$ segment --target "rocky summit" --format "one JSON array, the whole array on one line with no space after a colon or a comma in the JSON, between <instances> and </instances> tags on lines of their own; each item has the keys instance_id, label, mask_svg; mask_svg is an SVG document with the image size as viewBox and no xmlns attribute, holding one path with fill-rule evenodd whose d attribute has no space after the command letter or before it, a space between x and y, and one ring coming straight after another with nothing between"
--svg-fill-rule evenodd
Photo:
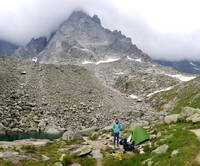
<instances>
[{"instance_id":1,"label":"rocky summit","mask_svg":"<svg viewBox=\"0 0 200 166\"><path fill-rule=\"evenodd\" d=\"M26 46L22 46L20 47L16 50L15 51L12 55L13 56L20 58L28 59L32 59L38 55L46 46L48 42L46 37L40 37L36 39L33 38Z\"/></svg>"},{"instance_id":2,"label":"rocky summit","mask_svg":"<svg viewBox=\"0 0 200 166\"><path fill-rule=\"evenodd\" d=\"M144 59L151 59L133 44L130 38L128 38L119 31L115 30L116 31L111 31L102 27L101 22L97 15L91 17L83 12L81 11L74 11L69 17L58 29L55 33L45 49L38 55L42 63L56 63L73 64L77 64L87 60L88 61L93 60L91 61L96 61L103 58L110 57L124 57L128 55L131 57L141 57Z\"/></svg>"}]
</instances>

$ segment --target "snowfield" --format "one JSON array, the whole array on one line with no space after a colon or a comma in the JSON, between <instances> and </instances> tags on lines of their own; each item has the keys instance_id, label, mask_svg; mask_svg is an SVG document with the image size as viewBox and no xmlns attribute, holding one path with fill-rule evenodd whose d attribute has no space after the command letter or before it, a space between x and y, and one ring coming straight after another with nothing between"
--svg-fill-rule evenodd
<instances>
[{"instance_id":1,"label":"snowfield","mask_svg":"<svg viewBox=\"0 0 200 166\"><path fill-rule=\"evenodd\" d=\"M33 63L34 62L37 62L38 61L37 57L36 57L32 58Z\"/></svg>"},{"instance_id":2,"label":"snowfield","mask_svg":"<svg viewBox=\"0 0 200 166\"><path fill-rule=\"evenodd\" d=\"M133 99L138 99L138 96L131 94L129 97Z\"/></svg>"},{"instance_id":3,"label":"snowfield","mask_svg":"<svg viewBox=\"0 0 200 166\"><path fill-rule=\"evenodd\" d=\"M153 92L147 95L147 97L149 97L160 92L171 90L173 87L173 86L159 90Z\"/></svg>"},{"instance_id":4,"label":"snowfield","mask_svg":"<svg viewBox=\"0 0 200 166\"><path fill-rule=\"evenodd\" d=\"M142 62L142 59L140 58L137 59L131 58L128 56L127 55L127 59L131 61Z\"/></svg>"},{"instance_id":5,"label":"snowfield","mask_svg":"<svg viewBox=\"0 0 200 166\"><path fill-rule=\"evenodd\" d=\"M177 75L165 74L166 75L171 77L176 78L184 82L186 82L196 78L195 76L186 76L178 74Z\"/></svg>"},{"instance_id":6,"label":"snowfield","mask_svg":"<svg viewBox=\"0 0 200 166\"><path fill-rule=\"evenodd\" d=\"M88 64L94 64L98 65L104 63L109 63L114 62L120 60L120 58L109 58L105 60L101 60L96 62L88 61L86 60L82 62L83 65Z\"/></svg>"},{"instance_id":7,"label":"snowfield","mask_svg":"<svg viewBox=\"0 0 200 166\"><path fill-rule=\"evenodd\" d=\"M82 62L83 65L88 64L92 64L94 62L90 61L85 60L85 61Z\"/></svg>"},{"instance_id":8,"label":"snowfield","mask_svg":"<svg viewBox=\"0 0 200 166\"><path fill-rule=\"evenodd\" d=\"M120 60L120 58L109 58L106 60L101 60L95 63L96 65L104 63L108 63L113 62Z\"/></svg>"},{"instance_id":9,"label":"snowfield","mask_svg":"<svg viewBox=\"0 0 200 166\"><path fill-rule=\"evenodd\" d=\"M126 73L123 72L119 72L114 74L118 75L122 75Z\"/></svg>"}]
</instances>

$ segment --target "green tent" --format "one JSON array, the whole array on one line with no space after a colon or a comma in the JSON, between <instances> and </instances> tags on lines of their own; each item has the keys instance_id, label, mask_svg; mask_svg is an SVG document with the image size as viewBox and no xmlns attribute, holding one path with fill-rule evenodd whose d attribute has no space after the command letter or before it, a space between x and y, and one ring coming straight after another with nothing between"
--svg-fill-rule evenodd
<instances>
[{"instance_id":1,"label":"green tent","mask_svg":"<svg viewBox=\"0 0 200 166\"><path fill-rule=\"evenodd\" d=\"M133 126L132 126L128 129L127 134L126 136L127 140L131 138L131 144L134 140L134 144L137 145L149 139L149 137L147 133L144 128L143 128L140 126L135 125Z\"/></svg>"}]
</instances>

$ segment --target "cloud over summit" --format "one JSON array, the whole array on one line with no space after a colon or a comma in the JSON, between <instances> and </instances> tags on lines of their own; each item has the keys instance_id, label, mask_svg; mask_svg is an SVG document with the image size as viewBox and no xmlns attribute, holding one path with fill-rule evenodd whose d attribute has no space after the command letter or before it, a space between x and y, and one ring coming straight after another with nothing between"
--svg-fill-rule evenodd
<instances>
[{"instance_id":1,"label":"cloud over summit","mask_svg":"<svg viewBox=\"0 0 200 166\"><path fill-rule=\"evenodd\" d=\"M187 58L190 59L200 59L200 48L198 44L200 41L200 29L195 27L193 31L182 31L175 19L170 22L170 16L172 20L173 14L164 16L165 13L157 18L156 12L155 15L155 21L153 11L163 12L162 11L162 6L158 6L160 9L151 10L145 7L145 5L150 8L157 5L157 0L151 0L152 6L148 6L148 0L143 0L139 1L135 0L93 0L81 0L77 1L71 0L58 0L60 1L52 0L8 0L4 2L1 2L0 11L0 39L7 40L19 44L26 44L33 37L47 36L59 26L69 15L69 14L75 10L82 10L86 12L90 15L97 14L101 20L102 24L105 28L121 30L123 34L132 38L133 43L135 43L143 50L151 56L160 59L168 59L175 60ZM163 27L164 30L173 29L173 22L177 28L174 32L160 31L157 29ZM184 18L183 23L195 18L191 18ZM157 19L157 26L155 29L153 26L156 20ZM178 1L180 0L175 0L172 2L169 0L169 3L176 4L174 1ZM166 20L166 26L163 19L167 19L169 16L169 20ZM147 18L148 14L153 17ZM195 23L195 21L190 21L191 24ZM161 22L162 26L159 26ZM165 27L169 25L169 28ZM182 22L180 22L181 26Z\"/></svg>"}]
</instances>

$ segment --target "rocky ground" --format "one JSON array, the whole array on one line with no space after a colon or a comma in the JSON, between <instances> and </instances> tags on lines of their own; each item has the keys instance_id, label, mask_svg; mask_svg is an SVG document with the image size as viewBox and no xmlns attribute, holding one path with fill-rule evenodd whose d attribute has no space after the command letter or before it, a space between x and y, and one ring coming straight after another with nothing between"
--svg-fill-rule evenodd
<instances>
[{"instance_id":1,"label":"rocky ground","mask_svg":"<svg viewBox=\"0 0 200 166\"><path fill-rule=\"evenodd\" d=\"M198 162L199 158L199 151L200 143L198 138L199 134L199 124L193 124L189 122L178 121L178 118L174 116L166 116L163 124L163 121L157 121L147 126L143 126L149 134L150 139L142 144L135 146L134 151L123 154L123 150L122 146L114 148L113 145L113 138L110 127L103 128L99 130L96 128L91 128L77 131L75 135L79 135L79 138L71 137L69 141L65 133L62 138L54 141L42 140L23 140L12 142L0 142L0 166L5 166L9 165L18 166L26 165L41 166L47 165L52 166L95 166L131 166L134 161L135 166L147 166L152 165L164 166L170 164L181 166L181 165L188 166L194 165L196 166L200 165ZM120 135L122 139L125 135L127 130L123 130ZM187 159L183 157L187 155ZM192 151L188 150L192 148Z\"/></svg>"},{"instance_id":2,"label":"rocky ground","mask_svg":"<svg viewBox=\"0 0 200 166\"><path fill-rule=\"evenodd\" d=\"M93 72L82 67L70 65L65 66L59 65L48 65L40 64L29 61L5 57L0 60L0 87L0 112L1 128L7 130L24 132L33 131L39 131L51 133L56 133L75 128L81 128L94 126L101 127L111 124L114 118L117 117L123 122L124 126L126 126L132 123L145 123L158 117L157 115L148 104L134 100L124 94L105 85L95 77Z\"/></svg>"}]
</instances>

